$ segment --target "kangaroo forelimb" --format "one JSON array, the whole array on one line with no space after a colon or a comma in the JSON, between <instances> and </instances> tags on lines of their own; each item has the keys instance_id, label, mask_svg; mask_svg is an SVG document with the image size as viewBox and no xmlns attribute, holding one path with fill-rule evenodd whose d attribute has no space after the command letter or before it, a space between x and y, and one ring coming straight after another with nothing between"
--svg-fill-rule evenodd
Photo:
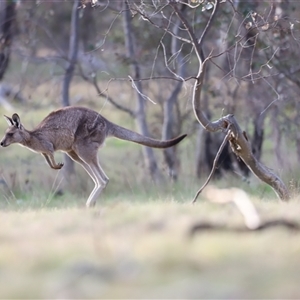
<instances>
[{"instance_id":1,"label":"kangaroo forelimb","mask_svg":"<svg viewBox=\"0 0 300 300\"><path fill-rule=\"evenodd\" d=\"M53 155L51 154L42 153L43 156L45 157L46 161L48 164L52 169L56 169L57 170L62 168L64 164L65 163L58 163L58 164L56 163Z\"/></svg>"}]
</instances>

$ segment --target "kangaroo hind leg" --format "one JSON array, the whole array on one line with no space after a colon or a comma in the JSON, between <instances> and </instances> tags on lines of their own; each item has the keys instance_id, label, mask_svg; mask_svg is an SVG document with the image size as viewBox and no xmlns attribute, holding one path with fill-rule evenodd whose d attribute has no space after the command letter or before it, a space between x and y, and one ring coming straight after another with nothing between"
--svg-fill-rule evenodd
<instances>
[{"instance_id":1,"label":"kangaroo hind leg","mask_svg":"<svg viewBox=\"0 0 300 300\"><path fill-rule=\"evenodd\" d=\"M98 188L94 188L87 201L86 204L87 207L94 206L95 206L97 198L101 193L104 188L105 188L109 181L109 179L99 164L97 156L94 161L91 162L90 166L96 176L98 180L98 183L100 183L100 187L98 184Z\"/></svg>"},{"instance_id":2,"label":"kangaroo hind leg","mask_svg":"<svg viewBox=\"0 0 300 300\"><path fill-rule=\"evenodd\" d=\"M98 162L97 149L89 149L92 147L87 147L86 144L81 147L77 145L76 149L71 153L74 157L74 152L77 157L72 158L82 165L93 180L95 184L95 186L88 199L86 203L86 207L95 206L97 198L108 183L109 179L102 169Z\"/></svg>"}]
</instances>

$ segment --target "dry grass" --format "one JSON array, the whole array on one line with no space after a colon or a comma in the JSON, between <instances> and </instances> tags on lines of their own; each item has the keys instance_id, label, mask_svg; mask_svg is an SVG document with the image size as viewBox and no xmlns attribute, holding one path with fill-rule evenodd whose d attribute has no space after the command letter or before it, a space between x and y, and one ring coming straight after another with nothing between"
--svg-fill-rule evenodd
<instances>
[{"instance_id":1,"label":"dry grass","mask_svg":"<svg viewBox=\"0 0 300 300\"><path fill-rule=\"evenodd\" d=\"M133 203L125 201L106 204L93 210L86 210L82 208L25 210L21 212L9 211L0 213L1 222L0 235L0 298L232 298L299 298L299 269L300 265L299 256L300 247L299 234L288 232L283 229L271 229L267 232L243 234L208 232L200 233L191 239L188 235L189 228L196 222L204 220L215 223L225 223L229 225L243 225L242 218L233 206L201 202L194 206L167 200L165 201L147 201L143 203ZM288 204L273 202L255 202L264 218L283 217L299 220L300 201L294 200Z\"/></svg>"}]
</instances>

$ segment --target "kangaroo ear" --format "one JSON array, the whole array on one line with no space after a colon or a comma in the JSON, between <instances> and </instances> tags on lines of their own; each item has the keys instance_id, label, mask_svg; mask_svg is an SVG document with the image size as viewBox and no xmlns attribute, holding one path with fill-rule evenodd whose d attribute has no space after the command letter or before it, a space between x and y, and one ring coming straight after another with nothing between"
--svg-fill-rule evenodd
<instances>
[{"instance_id":1,"label":"kangaroo ear","mask_svg":"<svg viewBox=\"0 0 300 300\"><path fill-rule=\"evenodd\" d=\"M15 126L20 129L21 129L22 125L20 121L20 116L19 118L18 114L14 113L12 116L12 120L14 125Z\"/></svg>"},{"instance_id":2,"label":"kangaroo ear","mask_svg":"<svg viewBox=\"0 0 300 300\"><path fill-rule=\"evenodd\" d=\"M9 126L15 125L14 124L13 120L9 117L5 115L4 116L5 118Z\"/></svg>"}]
</instances>

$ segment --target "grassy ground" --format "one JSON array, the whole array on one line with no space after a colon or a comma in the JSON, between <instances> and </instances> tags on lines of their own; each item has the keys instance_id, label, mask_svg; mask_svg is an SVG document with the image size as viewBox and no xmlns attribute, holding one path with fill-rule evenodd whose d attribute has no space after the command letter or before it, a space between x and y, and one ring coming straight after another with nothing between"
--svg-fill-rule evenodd
<instances>
[{"instance_id":1,"label":"grassy ground","mask_svg":"<svg viewBox=\"0 0 300 300\"><path fill-rule=\"evenodd\" d=\"M192 225L199 221L208 221L214 223L225 223L229 226L243 225L243 219L232 205L222 206L202 201L193 206L188 203L179 203L171 199L159 200L150 199L142 203L128 200L107 202L90 211L80 207L66 208L28 209L20 211L8 210L0 212L1 225L0 230L0 298L169 298L226 298L230 299L253 298L295 298L300 298L299 285L300 252L299 234L280 229L273 229L259 233L234 233L202 232L190 239L188 232ZM255 201L263 218L283 217L299 220L300 203L297 199L288 204L283 204L276 201Z\"/></svg>"}]
</instances>

